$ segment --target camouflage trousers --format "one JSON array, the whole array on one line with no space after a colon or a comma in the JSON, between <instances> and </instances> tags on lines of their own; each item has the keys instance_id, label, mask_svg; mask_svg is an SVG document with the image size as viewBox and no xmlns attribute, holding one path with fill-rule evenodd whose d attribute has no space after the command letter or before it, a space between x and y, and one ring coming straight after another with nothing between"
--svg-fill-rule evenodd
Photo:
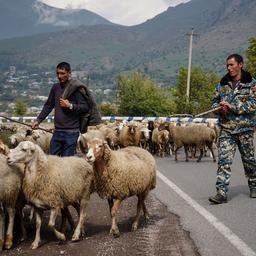
<instances>
[{"instance_id":1,"label":"camouflage trousers","mask_svg":"<svg viewBox=\"0 0 256 256\"><path fill-rule=\"evenodd\" d=\"M224 194L228 191L228 187L230 182L231 174L231 167L235 154L237 147L240 153L244 169L245 175L248 179L248 183L249 189L256 188L256 164L255 157L254 153L255 153L253 142L253 138L254 136L253 131L246 132L238 134L232 134L224 130L221 130L220 133L218 146L219 154L217 175L216 188L219 193Z\"/></svg>"}]
</instances>

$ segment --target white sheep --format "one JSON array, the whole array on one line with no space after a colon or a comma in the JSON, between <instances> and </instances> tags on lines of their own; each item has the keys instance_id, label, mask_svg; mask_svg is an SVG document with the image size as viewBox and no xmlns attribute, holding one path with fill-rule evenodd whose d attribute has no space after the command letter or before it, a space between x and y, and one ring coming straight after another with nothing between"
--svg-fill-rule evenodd
<instances>
[{"instance_id":1,"label":"white sheep","mask_svg":"<svg viewBox=\"0 0 256 256\"><path fill-rule=\"evenodd\" d=\"M52 137L52 133L41 130L35 129L37 130L32 130L30 135L27 135L25 138L25 140L28 140L33 142L41 147L46 154L50 153L49 152L51 139Z\"/></svg>"},{"instance_id":2,"label":"white sheep","mask_svg":"<svg viewBox=\"0 0 256 256\"><path fill-rule=\"evenodd\" d=\"M152 142L156 151L160 157L164 157L165 153L165 150L169 142L169 131L165 130L160 130L157 128L155 128L152 133Z\"/></svg>"},{"instance_id":3,"label":"white sheep","mask_svg":"<svg viewBox=\"0 0 256 256\"><path fill-rule=\"evenodd\" d=\"M138 147L128 147L114 151L110 149L106 141L96 138L88 142L88 152L86 156L87 161L93 163L95 180L95 188L100 197L108 199L112 221L112 226L109 232L115 236L119 236L119 232L116 220L117 212L123 200L130 196L137 195L138 199L136 218L132 225L132 230L136 230L138 226L141 209L143 209L145 218L148 218L148 212L144 201L148 194L156 185L156 164L154 159L151 154L147 151Z\"/></svg>"},{"instance_id":4,"label":"white sheep","mask_svg":"<svg viewBox=\"0 0 256 256\"><path fill-rule=\"evenodd\" d=\"M144 124L142 125L141 125L136 128L135 137L135 141L134 145L137 146L141 147L141 148L149 150L149 143L150 131Z\"/></svg>"},{"instance_id":5,"label":"white sheep","mask_svg":"<svg viewBox=\"0 0 256 256\"><path fill-rule=\"evenodd\" d=\"M137 130L137 123L131 122L126 125L128 126L124 126L120 132L119 138L121 147L134 146L136 143L135 139Z\"/></svg>"},{"instance_id":6,"label":"white sheep","mask_svg":"<svg viewBox=\"0 0 256 256\"><path fill-rule=\"evenodd\" d=\"M90 130L85 133L81 134L80 135L78 139L78 144L80 149L82 153L86 154L87 152L87 141L92 139L95 138L99 138L104 139L104 137L103 133L99 130Z\"/></svg>"},{"instance_id":7,"label":"white sheep","mask_svg":"<svg viewBox=\"0 0 256 256\"><path fill-rule=\"evenodd\" d=\"M108 142L108 146L109 145L111 149L116 149L120 148L119 145L119 136L118 136L116 131L112 128L104 126L100 127L99 129L102 133L104 135L104 139Z\"/></svg>"},{"instance_id":8,"label":"white sheep","mask_svg":"<svg viewBox=\"0 0 256 256\"><path fill-rule=\"evenodd\" d=\"M23 175L23 171L21 167L16 165L10 166L7 163L7 158L4 154L0 154L0 201L3 205L8 214L8 225L6 235L4 233L4 213L2 208L0 218L0 228L1 232L0 245L0 250L3 246L7 249L11 249L13 242L13 233L15 213L17 213L21 222L22 240L24 239L25 235L25 231L21 216L22 214L22 209L25 203L22 199L21 190L22 179ZM17 200L20 202L17 204Z\"/></svg>"},{"instance_id":9,"label":"white sheep","mask_svg":"<svg viewBox=\"0 0 256 256\"><path fill-rule=\"evenodd\" d=\"M32 249L36 249L39 245L40 241L40 231L42 220L43 209L50 209L50 219L48 225L53 231L58 239L65 240L66 238L64 234L55 229L55 220L60 209L63 209L69 205L79 203L80 205L79 221L72 237L72 241L78 240L84 225L85 217L86 216L85 209L89 200L93 176L93 172L92 168L88 162L81 158L75 157L61 157L50 155L46 155L39 146L29 141L22 141L15 149L11 149L7 159L9 164L20 163L25 163L25 174L23 180L23 191L27 201L35 207L36 221L36 234L34 242L32 244Z\"/></svg>"},{"instance_id":10,"label":"white sheep","mask_svg":"<svg viewBox=\"0 0 256 256\"><path fill-rule=\"evenodd\" d=\"M27 133L28 130L26 129L27 130L23 129L19 129L16 133L11 135L10 138L10 144L12 148L16 147L19 143L20 142L25 140ZM29 131L31 131L30 129Z\"/></svg>"}]
</instances>

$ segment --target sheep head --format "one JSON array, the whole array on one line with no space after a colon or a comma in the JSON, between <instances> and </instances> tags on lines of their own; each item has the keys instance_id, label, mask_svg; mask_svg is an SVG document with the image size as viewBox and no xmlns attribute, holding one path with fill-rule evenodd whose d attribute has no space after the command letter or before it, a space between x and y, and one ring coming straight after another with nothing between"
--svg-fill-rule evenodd
<instances>
[{"instance_id":1,"label":"sheep head","mask_svg":"<svg viewBox=\"0 0 256 256\"><path fill-rule=\"evenodd\" d=\"M16 135L14 134L10 136L10 142L12 147L16 147L18 144L18 140Z\"/></svg>"},{"instance_id":2,"label":"sheep head","mask_svg":"<svg viewBox=\"0 0 256 256\"><path fill-rule=\"evenodd\" d=\"M95 138L87 142L88 151L86 155L86 160L90 163L92 163L98 160L106 160L105 157L106 152L104 151L109 151L110 149L106 141L98 138Z\"/></svg>"},{"instance_id":3,"label":"sheep head","mask_svg":"<svg viewBox=\"0 0 256 256\"><path fill-rule=\"evenodd\" d=\"M9 149L7 145L5 145L3 141L0 139L0 153L6 155L9 153Z\"/></svg>"},{"instance_id":4,"label":"sheep head","mask_svg":"<svg viewBox=\"0 0 256 256\"><path fill-rule=\"evenodd\" d=\"M142 127L140 131L143 136L146 140L149 140L150 134L150 130L147 128L143 127L143 129Z\"/></svg>"},{"instance_id":5,"label":"sheep head","mask_svg":"<svg viewBox=\"0 0 256 256\"><path fill-rule=\"evenodd\" d=\"M131 134L135 134L136 132L137 124L135 123L129 123L127 126L129 130L130 135Z\"/></svg>"},{"instance_id":6,"label":"sheep head","mask_svg":"<svg viewBox=\"0 0 256 256\"><path fill-rule=\"evenodd\" d=\"M36 150L36 145L33 143L29 141L21 141L16 148L10 150L9 155L8 153L7 160L8 164L22 163L27 164L33 159L35 150Z\"/></svg>"}]
</instances>

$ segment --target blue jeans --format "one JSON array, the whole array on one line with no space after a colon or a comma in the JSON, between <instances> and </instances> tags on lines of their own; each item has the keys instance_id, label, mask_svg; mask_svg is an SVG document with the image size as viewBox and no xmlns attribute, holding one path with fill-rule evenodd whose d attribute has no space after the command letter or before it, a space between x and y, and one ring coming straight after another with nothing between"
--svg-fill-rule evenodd
<instances>
[{"instance_id":1,"label":"blue jeans","mask_svg":"<svg viewBox=\"0 0 256 256\"><path fill-rule=\"evenodd\" d=\"M71 132L55 131L52 137L50 145L50 155L69 156L73 156L76 152L76 146L79 135L79 132Z\"/></svg>"}]
</instances>

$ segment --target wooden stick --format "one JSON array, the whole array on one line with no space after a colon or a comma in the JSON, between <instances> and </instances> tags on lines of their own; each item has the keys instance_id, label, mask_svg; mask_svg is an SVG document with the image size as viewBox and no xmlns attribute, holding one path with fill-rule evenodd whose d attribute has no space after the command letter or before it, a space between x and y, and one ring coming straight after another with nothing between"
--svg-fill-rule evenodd
<instances>
[{"instance_id":1,"label":"wooden stick","mask_svg":"<svg viewBox=\"0 0 256 256\"><path fill-rule=\"evenodd\" d=\"M11 118L1 115L0 116L1 117L8 120L12 122L18 123L29 127L32 129L31 125L30 124L26 124L26 123L11 119ZM39 127L36 129L42 130L49 133L54 133L52 132L51 131L44 128Z\"/></svg>"},{"instance_id":2,"label":"wooden stick","mask_svg":"<svg viewBox=\"0 0 256 256\"><path fill-rule=\"evenodd\" d=\"M217 111L221 109L220 105L219 107L214 108L202 113L195 115L195 117L199 117L213 112Z\"/></svg>"}]
</instances>

